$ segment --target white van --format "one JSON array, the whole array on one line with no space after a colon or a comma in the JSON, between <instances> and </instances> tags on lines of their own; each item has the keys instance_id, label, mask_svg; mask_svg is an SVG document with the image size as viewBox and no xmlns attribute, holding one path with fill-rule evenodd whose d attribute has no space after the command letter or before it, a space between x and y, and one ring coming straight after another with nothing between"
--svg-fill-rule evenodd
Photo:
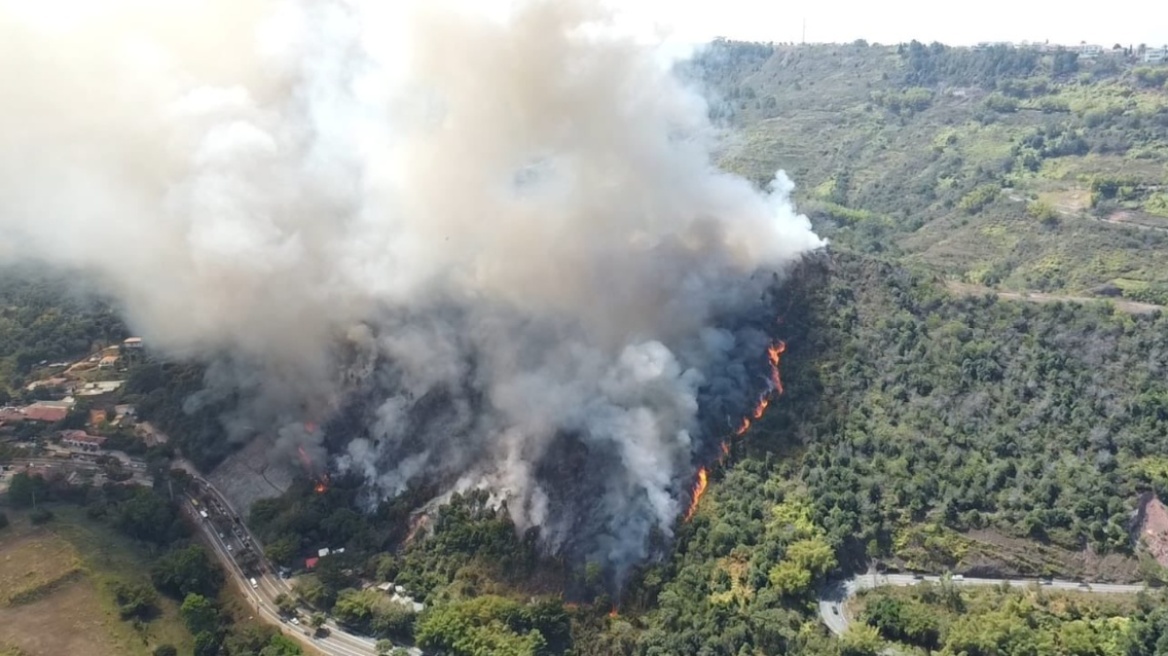
<instances>
[{"instance_id":1,"label":"white van","mask_svg":"<svg viewBox=\"0 0 1168 656\"><path fill-rule=\"evenodd\" d=\"M254 577L249 579L250 583L253 588L258 588L258 584L257 581Z\"/></svg>"}]
</instances>

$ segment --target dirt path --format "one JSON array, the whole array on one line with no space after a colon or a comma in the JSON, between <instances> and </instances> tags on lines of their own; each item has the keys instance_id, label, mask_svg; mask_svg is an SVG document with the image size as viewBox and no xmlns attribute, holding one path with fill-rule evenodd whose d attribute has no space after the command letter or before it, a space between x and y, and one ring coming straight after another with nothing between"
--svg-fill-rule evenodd
<instances>
[{"instance_id":1,"label":"dirt path","mask_svg":"<svg viewBox=\"0 0 1168 656\"><path fill-rule=\"evenodd\" d=\"M946 286L951 293L963 295L974 295L995 294L999 299L1039 303L1061 302L1083 304L1106 302L1112 303L1116 309L1131 314L1149 314L1153 312L1165 310L1164 306L1118 299L1094 297L1052 294L1037 292L1029 292L1001 291L978 285L953 281L947 281Z\"/></svg>"},{"instance_id":2,"label":"dirt path","mask_svg":"<svg viewBox=\"0 0 1168 656\"><path fill-rule=\"evenodd\" d=\"M1168 227L1139 222L1142 220L1150 220L1140 214L1128 211L1117 211L1106 217L1098 218L1099 221L1113 225L1136 228L1141 230L1145 230L1163 232L1168 232Z\"/></svg>"}]
</instances>

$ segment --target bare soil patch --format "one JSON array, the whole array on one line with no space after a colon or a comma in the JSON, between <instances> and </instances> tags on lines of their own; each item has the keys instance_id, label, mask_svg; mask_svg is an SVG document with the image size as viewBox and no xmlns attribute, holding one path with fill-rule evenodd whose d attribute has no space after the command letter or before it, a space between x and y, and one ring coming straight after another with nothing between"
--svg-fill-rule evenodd
<instances>
[{"instance_id":1,"label":"bare soil patch","mask_svg":"<svg viewBox=\"0 0 1168 656\"><path fill-rule=\"evenodd\" d=\"M110 637L109 620L105 615L99 591L88 580L77 580L58 588L35 602L0 609L0 646L18 649L20 653L30 656L106 656L129 653Z\"/></svg>"},{"instance_id":2,"label":"bare soil patch","mask_svg":"<svg viewBox=\"0 0 1168 656\"><path fill-rule=\"evenodd\" d=\"M1120 583L1137 583L1142 581L1137 558L1120 554L1099 554L1089 550L1070 550L1056 545L1039 543L1033 540L1012 537L993 530L977 530L962 535L972 543L954 570L978 576L1029 577L1055 576L1088 581Z\"/></svg>"},{"instance_id":3,"label":"bare soil patch","mask_svg":"<svg viewBox=\"0 0 1168 656\"><path fill-rule=\"evenodd\" d=\"M55 537L45 529L35 529L28 533L3 536L0 540L0 607L14 606L34 600L43 593L48 594L57 586L75 579L80 573L80 562L76 550L68 543Z\"/></svg>"},{"instance_id":4,"label":"bare soil patch","mask_svg":"<svg viewBox=\"0 0 1168 656\"><path fill-rule=\"evenodd\" d=\"M178 604L166 598L158 598L158 616L147 624L133 624L120 619L109 585L115 582L149 583L150 554L105 526L88 520L81 509L59 505L53 509L57 517L43 526L32 526L23 512L6 509L13 524L0 532L0 656L7 656L6 649L22 656L107 656L148 656L156 645L170 643L189 654L191 638L178 616Z\"/></svg>"}]
</instances>

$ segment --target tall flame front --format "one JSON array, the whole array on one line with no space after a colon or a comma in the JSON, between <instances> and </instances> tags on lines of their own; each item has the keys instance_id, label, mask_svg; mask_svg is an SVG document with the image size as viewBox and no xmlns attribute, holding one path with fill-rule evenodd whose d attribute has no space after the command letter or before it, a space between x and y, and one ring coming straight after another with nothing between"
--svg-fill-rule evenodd
<instances>
[{"instance_id":1,"label":"tall flame front","mask_svg":"<svg viewBox=\"0 0 1168 656\"><path fill-rule=\"evenodd\" d=\"M786 342L779 340L767 347L767 356L769 367L769 385L767 390L763 392L755 406L748 415L744 416L732 435L722 441L720 447L719 465L731 454L731 439L745 434L755 422L762 418L772 401L772 395L777 396L783 394L784 390L780 374L781 358L786 349ZM691 501L683 520L687 523L696 512L698 505L708 486L708 469L703 466L698 471L696 480L691 493Z\"/></svg>"},{"instance_id":2,"label":"tall flame front","mask_svg":"<svg viewBox=\"0 0 1168 656\"><path fill-rule=\"evenodd\" d=\"M708 486L708 473L706 467L701 467L698 472L698 477L692 492L692 500L685 517L684 521L688 522L696 511L698 505Z\"/></svg>"}]
</instances>

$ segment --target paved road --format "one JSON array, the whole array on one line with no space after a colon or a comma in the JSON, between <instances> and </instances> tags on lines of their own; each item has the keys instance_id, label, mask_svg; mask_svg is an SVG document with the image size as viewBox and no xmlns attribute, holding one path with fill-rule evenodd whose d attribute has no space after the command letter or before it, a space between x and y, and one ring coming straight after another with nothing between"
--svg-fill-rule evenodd
<instances>
[{"instance_id":1,"label":"paved road","mask_svg":"<svg viewBox=\"0 0 1168 656\"><path fill-rule=\"evenodd\" d=\"M376 653L375 640L348 632L330 619L326 624L330 634L317 638L312 637L313 630L303 624L308 618L301 616L301 626L294 626L282 618L274 599L282 593L291 594L292 590L287 581L272 574L275 570L262 556L262 548L242 522L234 523L231 531L222 533L213 522L202 518L198 512L206 506L195 506L193 498L187 497L183 505L226 570L239 585L259 618L276 626L286 635L329 656L371 656ZM224 497L191 466L181 467L188 471L199 485L200 491L212 496L232 519L238 516ZM245 572L235 559L235 554L239 554L245 541L249 541L260 555L261 572ZM411 647L410 652L413 656L421 656L421 651ZM254 588L250 582L253 577L257 584Z\"/></svg>"},{"instance_id":2,"label":"paved road","mask_svg":"<svg viewBox=\"0 0 1168 656\"><path fill-rule=\"evenodd\" d=\"M864 574L830 585L821 592L818 604L820 617L826 626L836 635L841 635L847 630L849 621L843 605L859 591L884 586L910 586L925 582L939 583L941 576L918 576L902 574ZM963 586L987 586L1000 585L1004 582L1013 587L1023 588L1038 584L1045 588L1103 594L1135 594L1148 588L1144 585L1130 585L1099 583L1085 583L1061 580L952 578L953 584Z\"/></svg>"}]
</instances>

